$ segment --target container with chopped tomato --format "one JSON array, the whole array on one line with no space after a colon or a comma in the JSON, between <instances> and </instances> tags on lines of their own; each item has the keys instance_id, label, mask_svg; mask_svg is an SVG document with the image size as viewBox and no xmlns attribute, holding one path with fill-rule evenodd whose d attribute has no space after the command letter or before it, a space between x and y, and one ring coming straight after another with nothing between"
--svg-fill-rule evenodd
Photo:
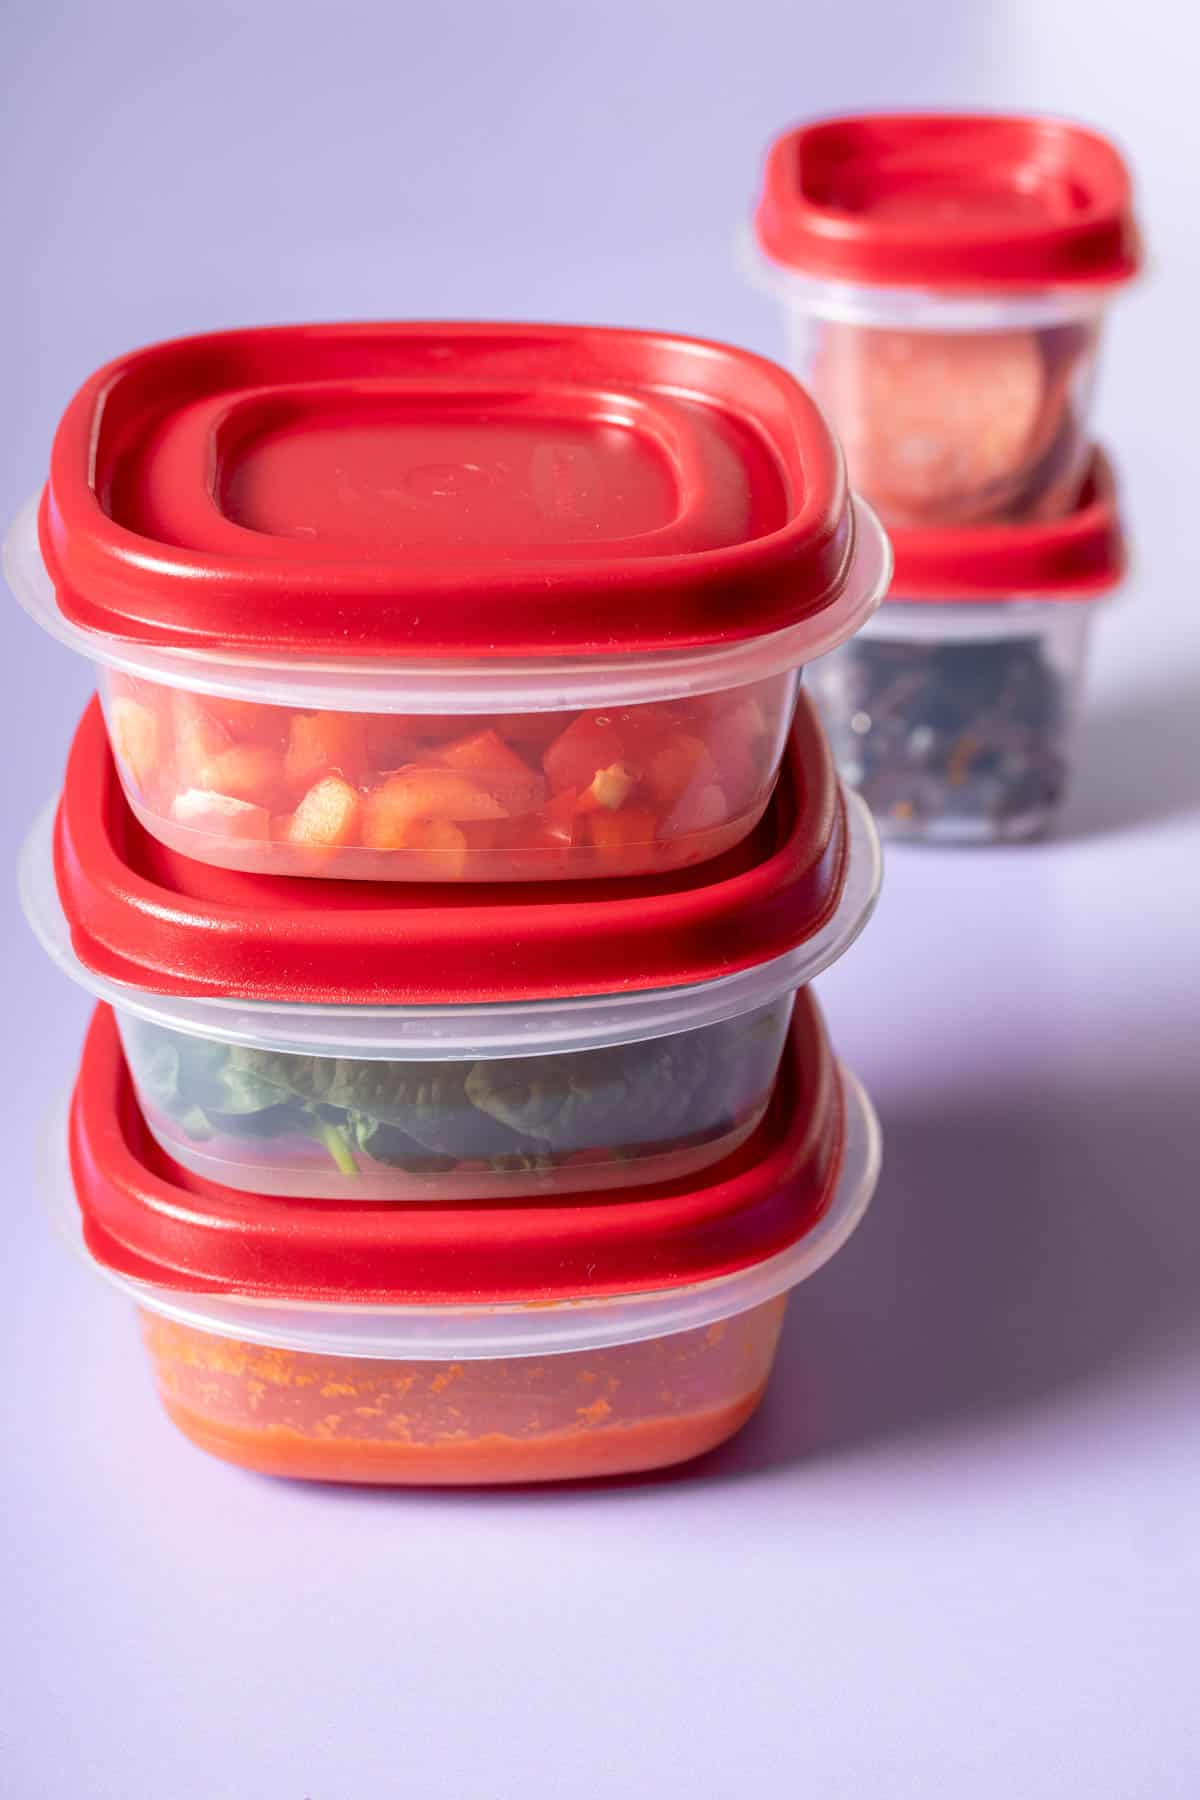
<instances>
[{"instance_id":1,"label":"container with chopped tomato","mask_svg":"<svg viewBox=\"0 0 1200 1800\"><path fill-rule=\"evenodd\" d=\"M66 1233L136 1306L160 1397L169 1417L196 1445L225 1460L268 1475L337 1482L416 1485L489 1484L621 1475L681 1462L720 1444L755 1412L770 1373L789 1292L838 1250L872 1199L879 1164L879 1131L862 1089L834 1063L814 1002L798 1000L773 1105L741 1149L701 1175L662 1181L630 1197L581 1195L568 1206L464 1201L449 1208L291 1201L282 1230L279 1204L203 1180L164 1156L141 1116L111 1011L99 1007L88 1037L68 1125L52 1148L53 1198Z\"/></svg>"},{"instance_id":2,"label":"container with chopped tomato","mask_svg":"<svg viewBox=\"0 0 1200 1800\"><path fill-rule=\"evenodd\" d=\"M859 639L828 656L810 674L810 689L820 709L843 776L867 800L888 836L963 843L1028 838L1046 829L1062 802L1075 752L1075 732L1086 652L1098 602L1119 583L1125 567L1125 549L1110 466L1099 452L1093 458L1082 499L1071 514L1051 521L955 529L893 530L897 574L890 599Z\"/></svg>"},{"instance_id":3,"label":"container with chopped tomato","mask_svg":"<svg viewBox=\"0 0 1200 1800\"><path fill-rule=\"evenodd\" d=\"M841 792L811 702L800 700L780 780L764 818L746 840L704 868L614 882L469 888L323 883L218 870L166 848L142 828L125 800L95 701L78 729L56 818L48 814L29 841L21 870L26 911L41 940L68 974L113 1007L141 1109L161 1148L193 1174L260 1195L391 1202L553 1196L687 1178L731 1153L757 1130L769 1103L797 990L850 945L870 913L879 883L878 844L865 806Z\"/></svg>"},{"instance_id":4,"label":"container with chopped tomato","mask_svg":"<svg viewBox=\"0 0 1200 1800\"><path fill-rule=\"evenodd\" d=\"M16 521L6 551L11 584L35 618L96 664L106 723L128 800L144 826L170 848L211 864L253 873L424 882L501 882L653 875L715 858L752 832L774 789L803 665L850 635L873 611L887 582L888 550L876 519L847 492L842 460L817 408L786 372L748 353L662 334L549 326L406 324L269 328L182 340L134 353L100 370L72 401L58 429L45 494Z\"/></svg>"},{"instance_id":5,"label":"container with chopped tomato","mask_svg":"<svg viewBox=\"0 0 1200 1800\"><path fill-rule=\"evenodd\" d=\"M807 124L777 137L769 151L754 223L759 263L786 307L793 365L807 382L843 443L851 479L891 526L932 526L1047 517L1069 510L1078 499L1090 452L1089 413L1101 329L1110 300L1136 272L1140 257L1128 172L1116 148L1092 132L1052 118L929 114L844 117Z\"/></svg>"}]
</instances>

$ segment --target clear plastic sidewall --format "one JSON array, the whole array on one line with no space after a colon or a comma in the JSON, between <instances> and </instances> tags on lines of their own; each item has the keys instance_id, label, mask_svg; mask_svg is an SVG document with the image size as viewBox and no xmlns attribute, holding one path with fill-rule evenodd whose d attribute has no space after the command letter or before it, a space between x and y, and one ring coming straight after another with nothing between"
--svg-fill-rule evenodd
<instances>
[{"instance_id":1,"label":"clear plastic sidewall","mask_svg":"<svg viewBox=\"0 0 1200 1800\"><path fill-rule=\"evenodd\" d=\"M662 1038L580 1052L443 1062L362 1060L278 1054L176 1032L116 1008L117 1023L137 1097L152 1134L173 1159L208 1180L252 1193L340 1201L437 1202L550 1198L685 1178L715 1164L748 1138L766 1112L783 1050L795 995L790 992L732 1019Z\"/></svg>"},{"instance_id":2,"label":"clear plastic sidewall","mask_svg":"<svg viewBox=\"0 0 1200 1800\"><path fill-rule=\"evenodd\" d=\"M984 331L1042 327L1074 322L1095 326L1103 320L1117 292L1111 285L1039 287L1017 292L922 287L918 285L880 285L824 279L777 263L763 252L749 223L738 232L734 258L740 271L756 288L776 299L789 312L848 324L933 331Z\"/></svg>"},{"instance_id":3,"label":"clear plastic sidewall","mask_svg":"<svg viewBox=\"0 0 1200 1800\"><path fill-rule=\"evenodd\" d=\"M61 613L38 546L36 497L19 513L4 540L3 555L6 578L20 604L43 629L92 662L123 675L195 694L293 710L403 715L452 713L465 719L479 715L596 710L715 694L797 669L857 632L880 604L891 576L891 546L871 507L852 494L856 545L841 589L826 607L779 632L723 644L642 656L615 653L588 657L394 662L349 657L321 660L220 657L197 652L159 650L76 628Z\"/></svg>"},{"instance_id":4,"label":"clear plastic sidewall","mask_svg":"<svg viewBox=\"0 0 1200 1800\"><path fill-rule=\"evenodd\" d=\"M1021 840L1048 829L1062 803L1074 761L1086 653L1095 612L1091 603L1025 601L1002 606L896 602L873 631L834 653L811 672L810 685L842 776L871 807L885 836L947 843Z\"/></svg>"},{"instance_id":5,"label":"clear plastic sidewall","mask_svg":"<svg viewBox=\"0 0 1200 1800\"><path fill-rule=\"evenodd\" d=\"M890 322L832 317L796 306L788 308L789 364L817 398L844 447L850 479L873 502L887 526L922 528L1039 520L1063 516L1077 504L1091 460L1093 395L1100 341L1099 314L1087 311L1038 324L1006 323L970 327L938 322L938 309Z\"/></svg>"},{"instance_id":6,"label":"clear plastic sidewall","mask_svg":"<svg viewBox=\"0 0 1200 1800\"><path fill-rule=\"evenodd\" d=\"M167 1415L199 1448L262 1473L316 1480L381 1484L463 1485L555 1480L625 1474L684 1461L711 1448L739 1429L757 1406L773 1362L787 1297L780 1296L711 1325L660 1338L555 1356L485 1361L385 1361L283 1351L213 1336L142 1311L143 1336Z\"/></svg>"},{"instance_id":7,"label":"clear plastic sidewall","mask_svg":"<svg viewBox=\"0 0 1200 1800\"><path fill-rule=\"evenodd\" d=\"M267 1350L369 1360L463 1362L549 1357L637 1343L703 1329L776 1299L815 1273L844 1244L864 1216L876 1189L881 1157L880 1131L873 1108L854 1076L841 1069L846 1125L842 1163L828 1209L798 1242L769 1259L722 1277L686 1286L628 1295L585 1296L553 1303L480 1305L471 1303L375 1306L293 1304L170 1290L132 1279L93 1263L113 1286L157 1317L198 1332ZM89 1261L68 1166L65 1108L43 1141L43 1183L57 1228L68 1243Z\"/></svg>"},{"instance_id":8,"label":"clear plastic sidewall","mask_svg":"<svg viewBox=\"0 0 1200 1800\"><path fill-rule=\"evenodd\" d=\"M737 846L757 825L775 788L796 704L800 672L786 670L739 687L675 700L598 709L479 715L312 712L203 695L100 668L98 675L105 720L123 787L140 824L172 850L209 864L253 874L378 881L493 883L652 876L706 863Z\"/></svg>"},{"instance_id":9,"label":"clear plastic sidewall","mask_svg":"<svg viewBox=\"0 0 1200 1800\"><path fill-rule=\"evenodd\" d=\"M793 952L728 976L688 986L577 999L506 1004L427 1006L306 1006L162 995L95 975L77 958L55 884L53 858L53 805L45 809L24 844L17 867L21 904L36 938L59 969L94 997L155 1026L257 1051L361 1059L446 1061L581 1051L669 1036L746 1014L809 982L848 950L872 915L883 873L878 836L866 807L848 792L849 859L842 899L834 915L820 931Z\"/></svg>"}]
</instances>

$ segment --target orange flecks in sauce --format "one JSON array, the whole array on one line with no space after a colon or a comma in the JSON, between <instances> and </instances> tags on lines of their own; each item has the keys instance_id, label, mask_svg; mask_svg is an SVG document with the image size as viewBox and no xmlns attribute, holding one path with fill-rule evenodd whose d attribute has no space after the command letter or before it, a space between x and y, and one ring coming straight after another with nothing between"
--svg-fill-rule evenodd
<instances>
[{"instance_id":1,"label":"orange flecks in sauce","mask_svg":"<svg viewBox=\"0 0 1200 1800\"><path fill-rule=\"evenodd\" d=\"M769 1372L785 1303L780 1298L713 1326L589 1352L456 1363L406 1362L262 1350L144 1314L143 1329L165 1407L176 1424L200 1446L231 1461L265 1473L319 1480L401 1484L482 1483L551 1480L651 1469L699 1454L732 1433L754 1411Z\"/></svg>"}]
</instances>

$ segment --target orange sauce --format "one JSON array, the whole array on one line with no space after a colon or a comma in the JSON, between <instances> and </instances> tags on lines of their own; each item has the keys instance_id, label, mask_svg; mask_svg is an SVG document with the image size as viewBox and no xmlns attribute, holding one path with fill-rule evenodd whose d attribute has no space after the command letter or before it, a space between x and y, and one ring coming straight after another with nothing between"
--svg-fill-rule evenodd
<instances>
[{"instance_id":1,"label":"orange sauce","mask_svg":"<svg viewBox=\"0 0 1200 1800\"><path fill-rule=\"evenodd\" d=\"M525 1482L614 1475L663 1467L701 1454L734 1433L756 1409L770 1370L786 1301L782 1297L707 1327L593 1351L455 1362L393 1361L270 1349L199 1331L144 1313L141 1325L169 1417L193 1442L219 1457L262 1473L336 1482L451 1485Z\"/></svg>"}]
</instances>

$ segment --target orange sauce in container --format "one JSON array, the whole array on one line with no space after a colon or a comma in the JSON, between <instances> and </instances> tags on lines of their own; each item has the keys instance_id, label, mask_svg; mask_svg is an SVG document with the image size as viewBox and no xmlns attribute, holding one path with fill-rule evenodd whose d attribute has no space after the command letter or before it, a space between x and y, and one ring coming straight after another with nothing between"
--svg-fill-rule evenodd
<instances>
[{"instance_id":1,"label":"orange sauce in container","mask_svg":"<svg viewBox=\"0 0 1200 1800\"><path fill-rule=\"evenodd\" d=\"M266 1348L193 1329L142 1311L142 1329L164 1405L172 1421L198 1446L230 1462L265 1474L335 1482L402 1485L504 1484L618 1475L668 1466L698 1455L730 1437L755 1411L770 1372L787 1301L783 1295L715 1324L645 1341L559 1355L440 1362L369 1359Z\"/></svg>"}]
</instances>

